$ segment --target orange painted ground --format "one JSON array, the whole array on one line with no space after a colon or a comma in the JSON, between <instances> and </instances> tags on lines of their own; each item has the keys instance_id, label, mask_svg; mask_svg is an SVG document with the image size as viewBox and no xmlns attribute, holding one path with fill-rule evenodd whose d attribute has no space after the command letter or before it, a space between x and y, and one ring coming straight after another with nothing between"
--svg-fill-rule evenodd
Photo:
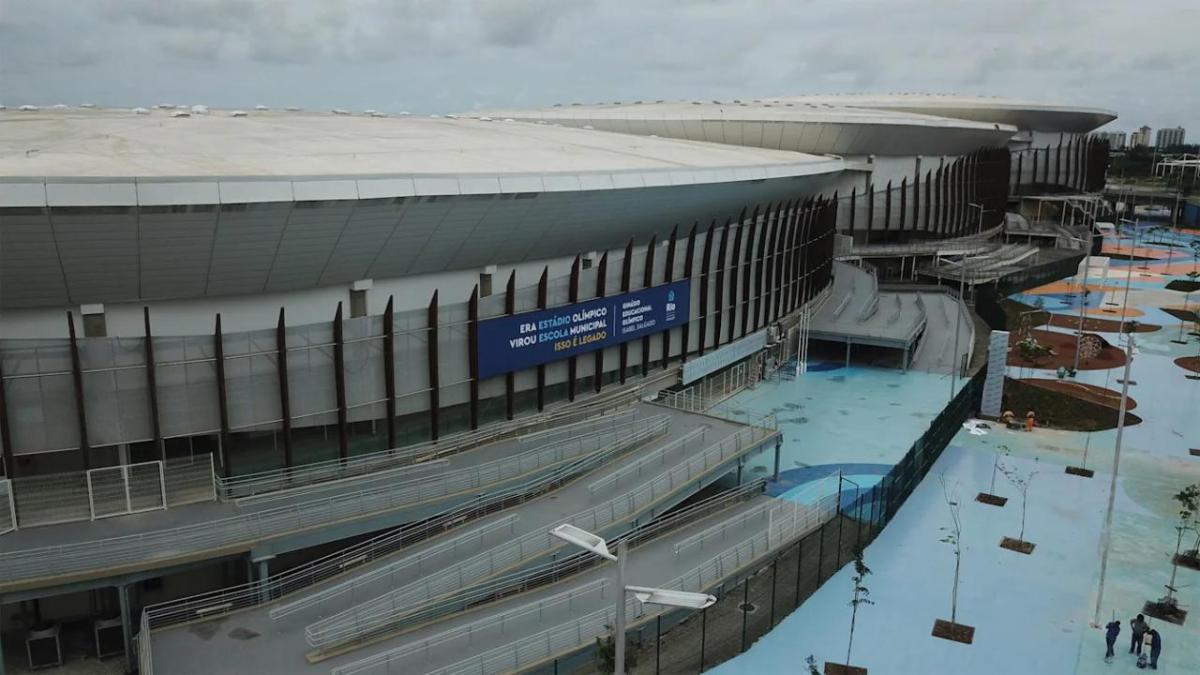
<instances>
[{"instance_id":1,"label":"orange painted ground","mask_svg":"<svg viewBox=\"0 0 1200 675\"><path fill-rule=\"evenodd\" d=\"M1055 369L1061 366L1071 368L1074 364L1076 337L1068 334L1035 329L1030 334L1042 345L1050 348L1054 354L1041 357L1033 361L1027 360L1021 355L1018 345L1022 336L1016 331L1010 332L1007 362L1011 366L1050 369ZM1088 359L1082 359L1079 366L1080 370L1095 370L1115 368L1125 365L1125 355L1122 350L1105 342L1098 356Z\"/></svg>"},{"instance_id":2,"label":"orange painted ground","mask_svg":"<svg viewBox=\"0 0 1200 675\"><path fill-rule=\"evenodd\" d=\"M1085 317L1084 324L1084 331L1101 332L1121 332L1121 322L1117 320L1090 318ZM1078 330L1079 320L1077 315L1051 314L1049 323L1053 326ZM1137 323L1134 333L1147 333L1161 330L1161 326L1151 324Z\"/></svg>"},{"instance_id":3,"label":"orange painted ground","mask_svg":"<svg viewBox=\"0 0 1200 675\"><path fill-rule=\"evenodd\" d=\"M1076 283L1065 281L1056 281L1027 291L1028 294L1040 295L1043 294L1064 294L1071 293L1078 294L1080 285ZM1091 292L1112 292L1123 290L1123 286L1115 285L1107 285L1096 283L1089 281L1086 288Z\"/></svg>"}]
</instances>

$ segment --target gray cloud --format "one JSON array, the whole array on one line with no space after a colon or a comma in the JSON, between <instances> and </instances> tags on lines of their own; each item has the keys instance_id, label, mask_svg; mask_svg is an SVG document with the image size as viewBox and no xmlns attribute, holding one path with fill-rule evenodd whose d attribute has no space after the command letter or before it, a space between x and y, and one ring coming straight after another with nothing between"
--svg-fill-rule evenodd
<instances>
[{"instance_id":1,"label":"gray cloud","mask_svg":"<svg viewBox=\"0 0 1200 675\"><path fill-rule=\"evenodd\" d=\"M929 91L987 94L1091 105L1119 111L1118 127L1185 125L1200 131L1200 93L1187 85L1200 79L1192 47L1200 10L1193 0L1159 0L1153 13L1170 21L1152 21L1145 6L1120 0L981 0L956 3L934 0L469 0L458 2L427 0L190 0L9 0L0 11L0 91L6 104L94 101L99 104L132 106L172 101L244 108L255 103L444 112L481 107L577 101L743 98L799 93Z\"/></svg>"}]
</instances>

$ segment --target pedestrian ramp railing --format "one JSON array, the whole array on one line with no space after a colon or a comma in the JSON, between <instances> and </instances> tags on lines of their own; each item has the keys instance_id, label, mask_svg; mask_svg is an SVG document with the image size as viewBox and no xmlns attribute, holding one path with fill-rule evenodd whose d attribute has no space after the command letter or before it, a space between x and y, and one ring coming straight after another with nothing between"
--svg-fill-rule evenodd
<instances>
[{"instance_id":1,"label":"pedestrian ramp railing","mask_svg":"<svg viewBox=\"0 0 1200 675\"><path fill-rule=\"evenodd\" d=\"M273 607L268 614L272 620L278 620L309 608L319 606L335 598L351 603L358 600L357 592L382 586L387 587L404 580L429 574L483 548L487 548L513 536L519 519L518 515L510 514L428 547L389 564L380 566L284 604Z\"/></svg>"},{"instance_id":2,"label":"pedestrian ramp railing","mask_svg":"<svg viewBox=\"0 0 1200 675\"><path fill-rule=\"evenodd\" d=\"M141 463L91 469L86 471L89 506L92 520L109 517L166 509L163 463L159 460Z\"/></svg>"},{"instance_id":3,"label":"pedestrian ramp railing","mask_svg":"<svg viewBox=\"0 0 1200 675\"><path fill-rule=\"evenodd\" d=\"M224 501L241 500L279 492L290 493L335 481L356 478L449 456L470 450L490 442L517 435L519 446L542 445L554 439L564 440L580 433L614 428L635 415L636 411L627 407L615 413L589 411L591 416L574 422L554 424L565 416L561 412L552 416L546 412L546 419L524 419L493 424L478 430L466 432L400 449L392 449L350 458L322 461L294 467L216 478L218 496ZM617 400L621 405L628 406L633 400L625 397ZM539 439L541 433L548 435Z\"/></svg>"},{"instance_id":4,"label":"pedestrian ramp railing","mask_svg":"<svg viewBox=\"0 0 1200 675\"><path fill-rule=\"evenodd\" d=\"M754 506L675 543L672 550L677 561L681 555L690 555L696 552L725 546L731 537L736 537L747 529L762 527L764 522L773 526L777 523L787 523L791 527L814 528L828 520L837 512L837 480L836 475L814 481L786 499L773 499ZM803 519L805 524L797 524L795 519Z\"/></svg>"},{"instance_id":5,"label":"pedestrian ramp railing","mask_svg":"<svg viewBox=\"0 0 1200 675\"><path fill-rule=\"evenodd\" d=\"M695 429L629 464L588 485L589 492L593 495L599 492L613 489L621 482L630 477L640 477L645 473L656 467L660 467L667 462L667 458L679 452L686 452L691 448L702 448L709 426L705 425L699 428Z\"/></svg>"},{"instance_id":6,"label":"pedestrian ramp railing","mask_svg":"<svg viewBox=\"0 0 1200 675\"><path fill-rule=\"evenodd\" d=\"M482 617L472 622L333 669L331 675L395 675L412 672L425 672L431 675L488 675L521 671L560 655L589 645L598 637L609 634L615 622L613 600L606 580L599 580L511 610ZM722 551L698 566L659 587L667 589L704 593L811 530L809 519L786 517L800 505L776 502L777 515L773 519L774 535L768 527ZM506 639L516 638L502 645L440 667L454 655ZM626 601L626 615L633 622L647 615L646 607L630 596ZM539 612L565 605L569 611L549 614L549 620L532 620ZM578 616L570 608L572 603L585 607L603 604L603 608ZM537 626L547 624L552 627L538 631Z\"/></svg>"},{"instance_id":7,"label":"pedestrian ramp railing","mask_svg":"<svg viewBox=\"0 0 1200 675\"><path fill-rule=\"evenodd\" d=\"M423 639L366 659L335 668L331 671L331 675L356 675L362 673L410 673L425 672L429 664L448 660L477 644L504 640L525 626L558 621L569 622L575 606L611 601L611 581L600 579L517 607L507 611L487 616Z\"/></svg>"},{"instance_id":8,"label":"pedestrian ramp railing","mask_svg":"<svg viewBox=\"0 0 1200 675\"><path fill-rule=\"evenodd\" d=\"M15 529L98 519L132 514L215 500L212 454L199 454L193 456L68 472L13 478L9 486Z\"/></svg>"},{"instance_id":9,"label":"pedestrian ramp railing","mask_svg":"<svg viewBox=\"0 0 1200 675\"><path fill-rule=\"evenodd\" d=\"M402 632L471 608L475 608L566 579L605 561L598 556L588 551L580 551L530 568L507 574L412 607L407 614L392 624L393 632ZM631 550L698 520L705 518L762 494L766 480L760 479L705 499L665 517L640 526L610 541L610 548L622 541L626 541Z\"/></svg>"},{"instance_id":10,"label":"pedestrian ramp railing","mask_svg":"<svg viewBox=\"0 0 1200 675\"><path fill-rule=\"evenodd\" d=\"M425 577L306 626L305 637L310 646L325 651L344 645L364 642L380 635L391 633L413 607L500 574L521 564L549 554L562 546L561 541L551 536L547 527L540 527L521 536ZM602 533L621 523L630 521L683 488L695 486L699 479L738 456L759 446L761 441L778 432L758 427L744 427L717 443L632 490L574 515L557 521L570 523L590 532Z\"/></svg>"},{"instance_id":11,"label":"pedestrian ramp railing","mask_svg":"<svg viewBox=\"0 0 1200 675\"><path fill-rule=\"evenodd\" d=\"M616 433L609 444L601 449L560 467L550 473L503 492L495 493L479 506L461 516L459 523L484 514L515 506L540 496L573 480L633 447L667 432L671 419L665 415L639 419ZM430 570L444 570L447 566L433 564L433 561L452 562L428 550L386 564L272 609L270 613L271 618L276 620L310 607L319 606L326 610L331 602L345 602L341 596L355 594L371 588L381 580L404 578ZM459 545L456 558L461 559L465 548Z\"/></svg>"},{"instance_id":12,"label":"pedestrian ramp railing","mask_svg":"<svg viewBox=\"0 0 1200 675\"><path fill-rule=\"evenodd\" d=\"M240 508L252 507L256 508L274 502L299 501L328 491L342 489L367 490L385 483L409 482L418 479L429 480L445 473L451 462L446 459L433 459L431 460L391 467L385 467L377 471L343 479L320 482L294 488L262 493L232 500Z\"/></svg>"},{"instance_id":13,"label":"pedestrian ramp railing","mask_svg":"<svg viewBox=\"0 0 1200 675\"><path fill-rule=\"evenodd\" d=\"M337 577L345 575L451 529L512 507L545 494L607 460L613 454L642 441L641 436L633 435L614 443L604 449L513 489L490 493L424 521L408 524L282 573L264 579L151 606L147 609L151 626L155 630L196 620L209 619L276 601ZM355 587L353 581L347 581L274 608L269 612L272 619L278 619L337 597ZM657 416L636 422L652 433L664 433L670 424L668 416ZM514 514L497 520L487 536L510 530L518 520ZM418 569L435 569L433 557L426 557ZM459 538L458 549L462 551L467 534ZM378 568L367 574L387 574ZM366 588L370 579L359 582Z\"/></svg>"},{"instance_id":14,"label":"pedestrian ramp railing","mask_svg":"<svg viewBox=\"0 0 1200 675\"><path fill-rule=\"evenodd\" d=\"M542 472L592 453L603 452L606 446L640 433L664 434L669 425L670 415L647 417L612 433L598 432L546 448L534 449L513 457L465 468L430 479L419 479L274 507L171 529L0 554L0 579L18 579L72 573L164 559L193 552L238 545L247 546L272 537L313 529L333 522L444 500L478 491L485 486L498 485Z\"/></svg>"},{"instance_id":15,"label":"pedestrian ramp railing","mask_svg":"<svg viewBox=\"0 0 1200 675\"><path fill-rule=\"evenodd\" d=\"M134 642L137 654L138 672L139 675L153 675L154 669L152 650L152 639L149 618L146 610L143 610L140 618L139 631Z\"/></svg>"},{"instance_id":16,"label":"pedestrian ramp railing","mask_svg":"<svg viewBox=\"0 0 1200 675\"><path fill-rule=\"evenodd\" d=\"M598 431L610 431L625 425L637 418L639 412L634 409L626 409L620 411L557 426L552 428L520 435L515 438L519 446L528 447L564 441L575 437L583 433L588 433Z\"/></svg>"},{"instance_id":17,"label":"pedestrian ramp railing","mask_svg":"<svg viewBox=\"0 0 1200 675\"><path fill-rule=\"evenodd\" d=\"M17 521L15 507L12 492L11 481L6 479L0 479L0 535L15 531Z\"/></svg>"}]
</instances>

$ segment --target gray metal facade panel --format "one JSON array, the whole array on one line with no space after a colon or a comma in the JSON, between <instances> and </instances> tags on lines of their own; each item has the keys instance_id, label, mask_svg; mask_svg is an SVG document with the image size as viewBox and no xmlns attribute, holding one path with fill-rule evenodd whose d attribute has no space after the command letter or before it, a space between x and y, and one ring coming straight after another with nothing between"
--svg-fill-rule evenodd
<instances>
[{"instance_id":1,"label":"gray metal facade panel","mask_svg":"<svg viewBox=\"0 0 1200 675\"><path fill-rule=\"evenodd\" d=\"M354 202L337 201L333 202L301 202L296 204L290 213L273 262L266 285L266 290L273 291L313 287L317 285L333 250L354 209Z\"/></svg>"},{"instance_id":2,"label":"gray metal facade panel","mask_svg":"<svg viewBox=\"0 0 1200 675\"><path fill-rule=\"evenodd\" d=\"M438 228L455 202L448 198L422 197L414 200L403 212L396 226L369 269L369 278L387 278L405 275L434 231Z\"/></svg>"},{"instance_id":3,"label":"gray metal facade panel","mask_svg":"<svg viewBox=\"0 0 1200 675\"><path fill-rule=\"evenodd\" d=\"M52 208L50 215L59 256L66 277L68 292L73 301L83 302L89 296L138 297L137 215L135 209L127 207L102 207L93 209L67 208Z\"/></svg>"},{"instance_id":4,"label":"gray metal facade panel","mask_svg":"<svg viewBox=\"0 0 1200 675\"><path fill-rule=\"evenodd\" d=\"M67 304L69 298L49 219L45 209L26 208L8 210L0 209L0 306L14 307Z\"/></svg>"},{"instance_id":5,"label":"gray metal facade panel","mask_svg":"<svg viewBox=\"0 0 1200 675\"><path fill-rule=\"evenodd\" d=\"M343 232L333 249L319 283L324 284L346 283L367 277L370 266L398 224L405 205L404 199L373 200L356 204Z\"/></svg>"},{"instance_id":6,"label":"gray metal facade panel","mask_svg":"<svg viewBox=\"0 0 1200 675\"><path fill-rule=\"evenodd\" d=\"M264 203L226 206L222 207L213 249L206 293L210 295L234 294L262 291L267 281L292 204Z\"/></svg>"},{"instance_id":7,"label":"gray metal facade panel","mask_svg":"<svg viewBox=\"0 0 1200 675\"><path fill-rule=\"evenodd\" d=\"M485 198L473 197L460 199L446 214L437 228L431 232L409 269L408 274L417 274L441 271L450 267L452 261L459 251L471 238L473 234L496 200L492 195Z\"/></svg>"},{"instance_id":8,"label":"gray metal facade panel","mask_svg":"<svg viewBox=\"0 0 1200 675\"><path fill-rule=\"evenodd\" d=\"M211 253L217 225L218 211L216 205L200 208L172 208L168 209L142 208L139 212L139 235L138 240L140 283L143 297L192 297L203 295L207 281Z\"/></svg>"}]
</instances>

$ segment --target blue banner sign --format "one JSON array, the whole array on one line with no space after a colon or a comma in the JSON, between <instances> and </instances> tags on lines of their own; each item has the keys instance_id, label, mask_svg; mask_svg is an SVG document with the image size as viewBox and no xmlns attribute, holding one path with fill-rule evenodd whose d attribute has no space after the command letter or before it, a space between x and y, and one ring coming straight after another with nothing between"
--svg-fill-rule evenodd
<instances>
[{"instance_id":1,"label":"blue banner sign","mask_svg":"<svg viewBox=\"0 0 1200 675\"><path fill-rule=\"evenodd\" d=\"M478 325L478 375L480 379L523 369L612 346L684 324L689 318L690 280L684 280L637 291L573 304L555 308L481 320Z\"/></svg>"}]
</instances>

